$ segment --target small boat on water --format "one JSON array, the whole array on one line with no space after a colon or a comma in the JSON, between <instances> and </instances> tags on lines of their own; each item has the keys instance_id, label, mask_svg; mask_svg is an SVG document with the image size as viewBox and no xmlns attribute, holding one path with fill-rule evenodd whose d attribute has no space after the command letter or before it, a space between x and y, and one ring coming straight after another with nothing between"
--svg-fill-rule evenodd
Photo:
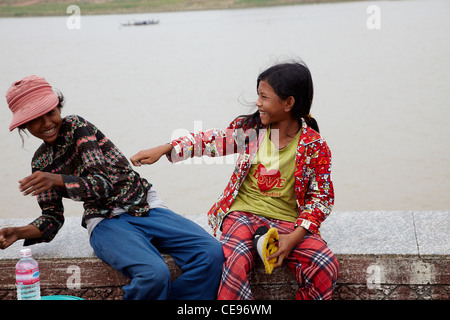
<instances>
[{"instance_id":1,"label":"small boat on water","mask_svg":"<svg viewBox=\"0 0 450 320\"><path fill-rule=\"evenodd\" d=\"M123 26L141 26L150 25L154 25L159 23L159 20L155 20L151 19L153 20L147 20L137 21L129 22L125 24L120 24Z\"/></svg>"}]
</instances>

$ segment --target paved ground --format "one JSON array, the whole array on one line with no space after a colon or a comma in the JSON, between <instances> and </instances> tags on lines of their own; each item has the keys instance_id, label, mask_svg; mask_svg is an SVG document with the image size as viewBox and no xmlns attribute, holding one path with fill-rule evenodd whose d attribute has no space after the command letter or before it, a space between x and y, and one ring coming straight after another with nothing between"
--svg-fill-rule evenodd
<instances>
[{"instance_id":1,"label":"paved ground","mask_svg":"<svg viewBox=\"0 0 450 320\"><path fill-rule=\"evenodd\" d=\"M322 224L321 235L335 254L402 254L423 256L428 255L450 255L450 211L378 211L374 212L333 212L327 220ZM81 227L81 218L75 218L69 217L58 234L52 242L31 246L34 257L57 258L96 257L88 242L86 229ZM10 247L0 252L0 259L18 259L19 252L23 241L19 241ZM9 226L19 226L29 223L33 219L2 219L0 223L0 227ZM193 220L209 230L204 216L188 215L187 217Z\"/></svg>"}]
</instances>

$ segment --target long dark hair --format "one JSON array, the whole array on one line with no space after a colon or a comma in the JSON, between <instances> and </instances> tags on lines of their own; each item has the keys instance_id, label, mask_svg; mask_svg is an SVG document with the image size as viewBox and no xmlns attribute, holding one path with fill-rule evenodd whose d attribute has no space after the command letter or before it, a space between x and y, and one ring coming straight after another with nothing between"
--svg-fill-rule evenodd
<instances>
[{"instance_id":1,"label":"long dark hair","mask_svg":"<svg viewBox=\"0 0 450 320\"><path fill-rule=\"evenodd\" d=\"M302 63L296 62L288 62L275 65L269 68L260 74L257 79L257 91L259 86L260 81L264 80L268 82L278 96L284 100L292 96L295 100L294 106L291 110L291 114L298 122L301 127L302 117L310 127L319 132L319 128L316 120L310 116L310 111L314 93L312 77L310 71L307 66ZM252 127L256 126L259 128L262 126L258 111L250 115L247 115L244 124Z\"/></svg>"}]
</instances>

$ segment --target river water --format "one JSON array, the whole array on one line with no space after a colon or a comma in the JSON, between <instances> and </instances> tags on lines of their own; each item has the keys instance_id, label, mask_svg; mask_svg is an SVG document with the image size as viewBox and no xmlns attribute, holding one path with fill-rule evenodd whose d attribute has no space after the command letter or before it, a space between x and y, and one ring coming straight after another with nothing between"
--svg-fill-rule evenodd
<instances>
[{"instance_id":1,"label":"river water","mask_svg":"<svg viewBox=\"0 0 450 320\"><path fill-rule=\"evenodd\" d=\"M0 88L3 96L11 83L31 74L42 75L67 98L63 114L79 114L95 124L129 157L140 150L164 143L186 130L202 130L226 127L235 116L253 111L244 103L256 100L256 76L277 61L300 57L310 67L315 84L315 97L312 111L333 153L333 177L336 194L335 210L437 210L450 208L450 126L449 90L450 86L450 1L442 0L416 1L380 1L303 5L250 9L120 15L84 16L81 6L80 29L68 29L66 22L70 16L35 18L0 18ZM136 169L153 184L160 196L174 211L184 214L205 214L225 186L233 169L233 157L211 161L204 159L174 166L164 158L154 165ZM4 98L0 108L1 150L0 218L39 216L39 208L34 198L22 196L18 189L18 180L29 174L31 158L39 143L33 136L26 140L23 149L18 133L8 131L11 115ZM141 19L160 19L158 26L122 27L121 23ZM82 205L68 200L66 206L66 216L81 216Z\"/></svg>"}]
</instances>

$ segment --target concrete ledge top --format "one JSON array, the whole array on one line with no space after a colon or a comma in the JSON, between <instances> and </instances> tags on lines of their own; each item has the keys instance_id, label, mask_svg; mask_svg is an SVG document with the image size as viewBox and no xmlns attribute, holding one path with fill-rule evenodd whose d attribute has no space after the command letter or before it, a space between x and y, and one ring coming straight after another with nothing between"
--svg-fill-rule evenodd
<instances>
[{"instance_id":1,"label":"concrete ledge top","mask_svg":"<svg viewBox=\"0 0 450 320\"><path fill-rule=\"evenodd\" d=\"M363 211L359 212L333 212L322 225L321 232L323 238L335 254L404 254L424 256L429 255L450 255L450 235L449 231L450 219L450 211Z\"/></svg>"},{"instance_id":2,"label":"concrete ledge top","mask_svg":"<svg viewBox=\"0 0 450 320\"><path fill-rule=\"evenodd\" d=\"M449 231L450 211L357 211L352 212L333 212L326 221L322 224L321 231L322 236L332 251L336 254L344 254L407 255L425 256L430 255L450 255L450 235ZM67 217L64 225L52 242L32 245L33 257L49 259L56 258L92 258L96 257L89 243L87 230L81 227L81 217ZM19 241L6 249L0 251L0 260L18 259L20 250L23 245L23 241ZM34 219L0 219L0 228L8 226L22 226L29 223ZM205 215L184 215L199 224L210 232Z\"/></svg>"}]
</instances>

